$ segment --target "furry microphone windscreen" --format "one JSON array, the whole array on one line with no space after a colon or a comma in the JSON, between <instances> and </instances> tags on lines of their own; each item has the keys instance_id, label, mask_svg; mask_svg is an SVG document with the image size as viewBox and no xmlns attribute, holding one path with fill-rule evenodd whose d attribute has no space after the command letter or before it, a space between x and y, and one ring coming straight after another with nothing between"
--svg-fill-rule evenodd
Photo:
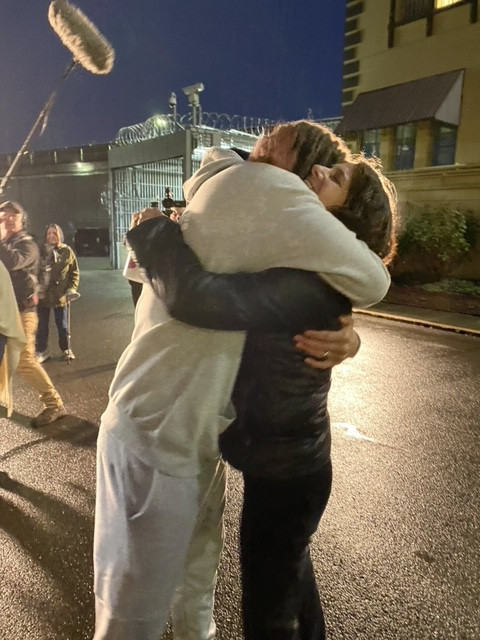
<instances>
[{"instance_id":1,"label":"furry microphone windscreen","mask_svg":"<svg viewBox=\"0 0 480 640\"><path fill-rule=\"evenodd\" d=\"M74 61L93 74L107 74L112 70L115 56L114 49L88 18L84 15L82 11L65 0L53 0L50 4L48 14L49 23L62 42L72 53Z\"/></svg>"}]
</instances>

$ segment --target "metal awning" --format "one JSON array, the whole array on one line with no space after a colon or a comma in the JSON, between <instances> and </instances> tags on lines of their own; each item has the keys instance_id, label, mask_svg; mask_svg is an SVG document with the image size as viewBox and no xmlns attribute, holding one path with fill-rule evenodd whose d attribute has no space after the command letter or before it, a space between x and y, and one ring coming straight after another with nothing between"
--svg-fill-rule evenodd
<instances>
[{"instance_id":1,"label":"metal awning","mask_svg":"<svg viewBox=\"0 0 480 640\"><path fill-rule=\"evenodd\" d=\"M458 125L459 120L464 70L457 70L364 93L358 95L354 102L347 110L336 131L341 134L372 129L377 129L429 119L434 119L449 124Z\"/></svg>"}]
</instances>

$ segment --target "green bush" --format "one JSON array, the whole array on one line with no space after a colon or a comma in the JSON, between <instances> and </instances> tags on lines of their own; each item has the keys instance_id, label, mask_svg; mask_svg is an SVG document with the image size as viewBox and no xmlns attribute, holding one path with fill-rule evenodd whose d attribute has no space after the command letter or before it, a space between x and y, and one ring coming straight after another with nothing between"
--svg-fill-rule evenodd
<instances>
[{"instance_id":1,"label":"green bush","mask_svg":"<svg viewBox=\"0 0 480 640\"><path fill-rule=\"evenodd\" d=\"M423 288L427 291L436 292L446 292L467 295L472 295L480 297L480 281L475 281L456 279L448 278L450 279L443 279L435 283L424 284Z\"/></svg>"},{"instance_id":2,"label":"green bush","mask_svg":"<svg viewBox=\"0 0 480 640\"><path fill-rule=\"evenodd\" d=\"M411 271L404 273L403 279L410 277L421 282L435 281L449 274L452 269L470 249L473 235L472 230L467 227L467 217L465 213L445 206L434 207L428 206L408 210L405 216L403 229L398 238L398 256L396 260L411 264Z\"/></svg>"},{"instance_id":3,"label":"green bush","mask_svg":"<svg viewBox=\"0 0 480 640\"><path fill-rule=\"evenodd\" d=\"M476 247L476 246L480 240L480 217L470 210L465 211L466 217L466 229L465 238L472 249Z\"/></svg>"}]
</instances>

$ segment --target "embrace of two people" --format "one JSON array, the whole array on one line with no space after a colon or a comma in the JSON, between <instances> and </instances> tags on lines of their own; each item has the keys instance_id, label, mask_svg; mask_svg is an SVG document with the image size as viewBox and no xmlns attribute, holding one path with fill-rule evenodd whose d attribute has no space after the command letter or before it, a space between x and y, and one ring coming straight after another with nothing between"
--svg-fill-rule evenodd
<instances>
[{"instance_id":1,"label":"embrace of two people","mask_svg":"<svg viewBox=\"0 0 480 640\"><path fill-rule=\"evenodd\" d=\"M158 640L171 613L175 640L210 640L216 636L213 612L215 582L222 546L227 461L243 473L244 495L240 537L243 626L246 640L323 640L325 623L308 547L328 501L332 481L331 440L327 401L332 366L355 354L360 345L351 317L352 306L367 307L383 299L391 281L386 266L395 252L396 192L374 162L351 154L345 144L328 129L307 120L278 125L269 135L260 139L247 160L234 150L215 148L207 151L200 168L184 185L187 207L178 224L150 208L134 215L128 241L148 277L136 308L133 338L120 358L109 392L109 403L102 417L97 448L97 494L94 549L96 616L95 640Z\"/></svg>"}]
</instances>

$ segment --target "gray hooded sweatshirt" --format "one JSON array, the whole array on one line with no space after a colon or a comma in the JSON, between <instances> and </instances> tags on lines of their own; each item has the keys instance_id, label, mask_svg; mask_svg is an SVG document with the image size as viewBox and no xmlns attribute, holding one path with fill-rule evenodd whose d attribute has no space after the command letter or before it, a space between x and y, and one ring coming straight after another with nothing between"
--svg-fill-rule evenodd
<instances>
[{"instance_id":1,"label":"gray hooded sweatshirt","mask_svg":"<svg viewBox=\"0 0 480 640\"><path fill-rule=\"evenodd\" d=\"M206 153L200 169L184 184L185 198L189 204L180 221L185 240L198 256L205 268L216 273L254 272L276 267L290 267L318 272L329 285L348 297L357 308L370 306L383 298L390 284L389 274L380 259L346 227L328 212L298 176L267 164L244 161L233 151L213 147ZM119 360L109 392L109 402L100 426L120 439L143 461L165 474L182 477L197 475L203 463L218 457L218 436L235 418L230 399L240 361L246 332L216 331L189 326L170 317L163 300L157 297L149 284L145 282L142 295L137 305L132 339Z\"/></svg>"}]
</instances>

